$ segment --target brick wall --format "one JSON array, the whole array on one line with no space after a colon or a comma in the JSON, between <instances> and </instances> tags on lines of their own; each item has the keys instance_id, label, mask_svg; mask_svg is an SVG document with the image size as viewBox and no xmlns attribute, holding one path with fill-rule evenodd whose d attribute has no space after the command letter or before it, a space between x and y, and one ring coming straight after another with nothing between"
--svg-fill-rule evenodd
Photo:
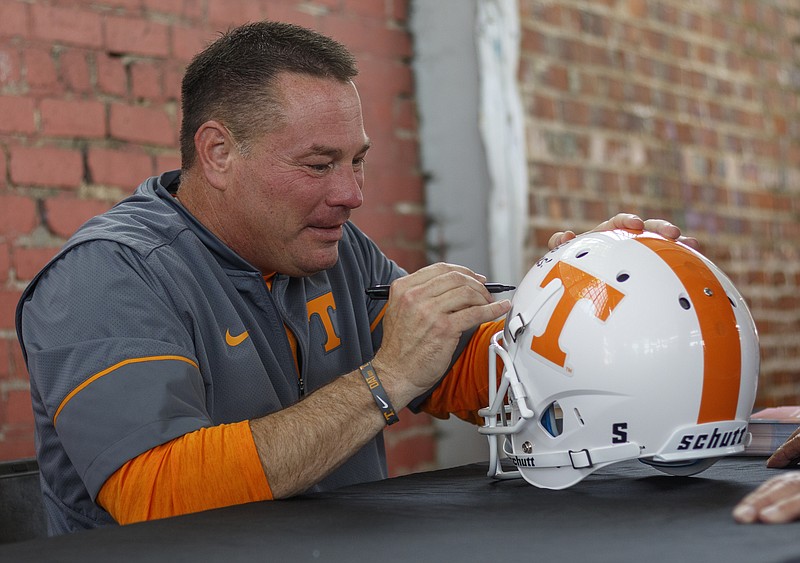
<instances>
[{"instance_id":1,"label":"brick wall","mask_svg":"<svg viewBox=\"0 0 800 563\"><path fill-rule=\"evenodd\" d=\"M760 332L762 368L757 405L800 404L800 131L800 5L794 0L714 0L691 2L675 0L520 0L522 31L522 58L519 74L526 112L531 185L531 244L528 255L531 262L545 252L547 237L566 223L584 231L619 210L669 219L702 240L704 253L726 271L748 301Z\"/></svg>"},{"instance_id":2,"label":"brick wall","mask_svg":"<svg viewBox=\"0 0 800 563\"><path fill-rule=\"evenodd\" d=\"M407 8L406 0L97 0L1 0L0 5L0 460L33 455L33 433L27 376L14 334L14 309L22 288L79 225L131 192L145 177L180 166L177 149L180 79L187 61L221 30L237 24L265 18L287 21L311 27L337 38L352 49L360 61L361 74L357 81L364 104L365 124L374 145L369 157L364 209L355 212L354 219L393 258L412 271L424 265L424 217L422 211L422 182L418 172L415 112L410 66L411 40L406 30ZM435 462L433 429L428 418L403 416L404 423L392 428L388 437L392 474L430 467Z\"/></svg>"}]
</instances>

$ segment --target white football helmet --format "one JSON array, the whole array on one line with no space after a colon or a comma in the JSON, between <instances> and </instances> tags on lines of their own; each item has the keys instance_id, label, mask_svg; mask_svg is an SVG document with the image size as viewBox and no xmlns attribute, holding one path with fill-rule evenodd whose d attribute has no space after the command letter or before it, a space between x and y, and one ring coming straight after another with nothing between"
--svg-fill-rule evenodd
<instances>
[{"instance_id":1,"label":"white football helmet","mask_svg":"<svg viewBox=\"0 0 800 563\"><path fill-rule=\"evenodd\" d=\"M690 475L706 469L720 457L741 452L749 442L748 424L756 393L759 364L759 348L756 328L745 302L730 280L710 260L684 245L648 232L613 231L584 234L549 252L531 268L514 295L503 332L496 334L489 349L489 406L479 412L486 422L479 432L488 435L490 447L490 476L505 478L521 476L535 486L559 490L573 485L601 467L624 460L637 458L669 474ZM503 452L517 468L504 472L500 464L501 435ZM502 378L497 379L498 356L503 364Z\"/></svg>"}]
</instances>

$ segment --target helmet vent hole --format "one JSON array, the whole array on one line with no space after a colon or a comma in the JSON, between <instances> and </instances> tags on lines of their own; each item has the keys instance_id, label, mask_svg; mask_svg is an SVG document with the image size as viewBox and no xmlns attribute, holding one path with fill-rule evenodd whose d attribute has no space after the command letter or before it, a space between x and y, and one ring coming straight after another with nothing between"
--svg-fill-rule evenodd
<instances>
[{"instance_id":1,"label":"helmet vent hole","mask_svg":"<svg viewBox=\"0 0 800 563\"><path fill-rule=\"evenodd\" d=\"M618 282L622 283L626 281L630 278L629 274L625 272L620 272L616 277L617 282Z\"/></svg>"},{"instance_id":2,"label":"helmet vent hole","mask_svg":"<svg viewBox=\"0 0 800 563\"><path fill-rule=\"evenodd\" d=\"M736 308L737 306L735 300L728 295L728 299L732 306L732 307Z\"/></svg>"},{"instance_id":3,"label":"helmet vent hole","mask_svg":"<svg viewBox=\"0 0 800 563\"><path fill-rule=\"evenodd\" d=\"M540 419L540 422L545 431L554 437L560 436L563 431L563 412L557 401L555 401L548 406L543 413Z\"/></svg>"},{"instance_id":4,"label":"helmet vent hole","mask_svg":"<svg viewBox=\"0 0 800 563\"><path fill-rule=\"evenodd\" d=\"M691 308L691 304L689 300L685 297L680 297L678 301L680 305L683 309L688 310Z\"/></svg>"},{"instance_id":5,"label":"helmet vent hole","mask_svg":"<svg viewBox=\"0 0 800 563\"><path fill-rule=\"evenodd\" d=\"M582 258L589 254L589 250L583 250L577 253L576 258Z\"/></svg>"},{"instance_id":6,"label":"helmet vent hole","mask_svg":"<svg viewBox=\"0 0 800 563\"><path fill-rule=\"evenodd\" d=\"M578 409L579 408L574 408L574 413L580 424L584 427L585 423Z\"/></svg>"}]
</instances>

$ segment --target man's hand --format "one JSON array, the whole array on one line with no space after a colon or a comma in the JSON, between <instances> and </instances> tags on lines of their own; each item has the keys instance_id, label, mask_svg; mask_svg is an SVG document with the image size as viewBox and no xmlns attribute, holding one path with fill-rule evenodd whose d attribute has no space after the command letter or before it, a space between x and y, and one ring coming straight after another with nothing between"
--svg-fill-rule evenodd
<instances>
[{"instance_id":1,"label":"man's hand","mask_svg":"<svg viewBox=\"0 0 800 563\"><path fill-rule=\"evenodd\" d=\"M669 239L676 240L698 250L700 245L695 238L682 236L679 228L665 220L657 219L643 220L634 214L620 213L600 224L589 232L596 232L617 229L648 230ZM548 247L552 249L576 237L572 230L554 233L549 240Z\"/></svg>"},{"instance_id":2,"label":"man's hand","mask_svg":"<svg viewBox=\"0 0 800 563\"><path fill-rule=\"evenodd\" d=\"M384 335L381 348L373 361L375 367L396 406L405 404L416 396L428 390L446 371L461 335L466 330L504 315L511 308L508 300L496 301L483 285L485 277L461 266L439 263L427 267L393 282L383 324Z\"/></svg>"},{"instance_id":3,"label":"man's hand","mask_svg":"<svg viewBox=\"0 0 800 563\"><path fill-rule=\"evenodd\" d=\"M767 523L783 523L792 521L800 518L800 473L791 472L779 475L767 481L754 491L745 497L734 509L733 516L736 521L742 523L762 522ZM767 467L774 468L782 468L797 464L800 459L800 427L773 454L767 461Z\"/></svg>"}]
</instances>

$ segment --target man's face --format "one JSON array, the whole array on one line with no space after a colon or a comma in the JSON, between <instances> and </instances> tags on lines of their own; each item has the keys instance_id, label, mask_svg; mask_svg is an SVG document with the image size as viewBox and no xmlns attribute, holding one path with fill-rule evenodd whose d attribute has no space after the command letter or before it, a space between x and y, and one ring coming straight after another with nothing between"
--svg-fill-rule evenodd
<instances>
[{"instance_id":1,"label":"man's face","mask_svg":"<svg viewBox=\"0 0 800 563\"><path fill-rule=\"evenodd\" d=\"M369 141L364 130L359 96L354 84L284 72L277 80L277 93L282 100L284 124L252 141L246 155L236 155L234 179L226 191L225 231L224 238L227 244L264 273L275 271L294 276L309 275L332 267L338 259L338 243L342 236L342 228L353 210L361 205L364 179L364 158L369 147Z\"/></svg>"}]
</instances>

